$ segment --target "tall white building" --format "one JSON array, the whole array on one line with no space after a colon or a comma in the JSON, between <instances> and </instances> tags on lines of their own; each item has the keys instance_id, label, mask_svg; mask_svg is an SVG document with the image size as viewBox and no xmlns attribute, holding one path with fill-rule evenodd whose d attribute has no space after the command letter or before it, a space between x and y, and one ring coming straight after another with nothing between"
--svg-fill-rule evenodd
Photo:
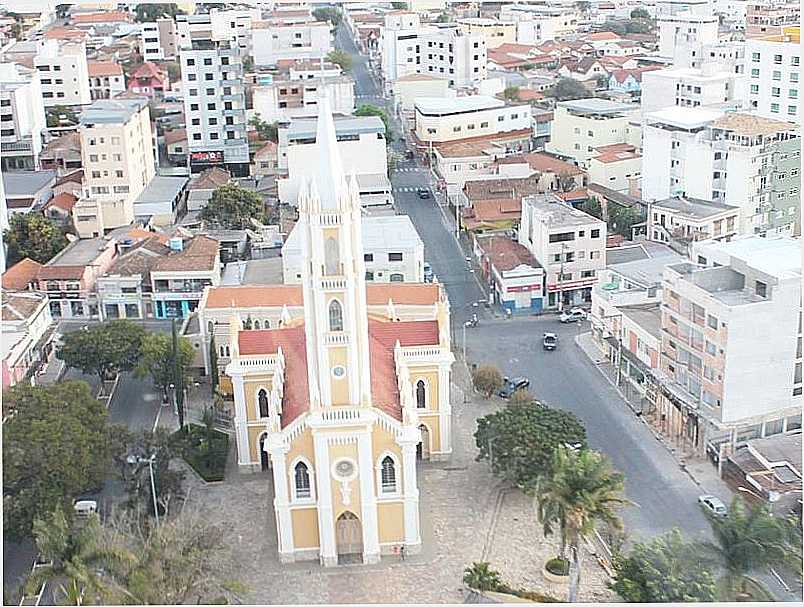
<instances>
[{"instance_id":1,"label":"tall white building","mask_svg":"<svg viewBox=\"0 0 804 607\"><path fill-rule=\"evenodd\" d=\"M16 63L1 63L0 69L0 167L5 170L22 169L30 170L39 168L39 156L42 150L42 133L46 126L46 122L39 73Z\"/></svg>"},{"instance_id":2,"label":"tall white building","mask_svg":"<svg viewBox=\"0 0 804 607\"><path fill-rule=\"evenodd\" d=\"M642 98L641 109L644 114L672 106L689 107L734 108L739 109L744 107L746 99L746 79L743 74L725 69L718 63L707 63L701 68L683 67L649 71L642 73Z\"/></svg>"},{"instance_id":3,"label":"tall white building","mask_svg":"<svg viewBox=\"0 0 804 607\"><path fill-rule=\"evenodd\" d=\"M284 23L258 22L254 24L251 33L251 43L253 50L255 65L260 66L276 65L280 60L319 60L325 58L333 49L331 27L329 22L316 22L305 23Z\"/></svg>"},{"instance_id":4,"label":"tall white building","mask_svg":"<svg viewBox=\"0 0 804 607\"><path fill-rule=\"evenodd\" d=\"M147 22L141 24L141 31L140 38L143 58L147 61L172 59L178 55L178 34L176 28L176 23L173 18L168 17L158 18L155 22Z\"/></svg>"},{"instance_id":5,"label":"tall white building","mask_svg":"<svg viewBox=\"0 0 804 607\"><path fill-rule=\"evenodd\" d=\"M480 95L468 95L449 98L433 97L419 97L414 101L415 133L418 140L424 144L454 142L475 137L500 135L513 132L531 130L533 125L530 107L526 104L511 105L498 98Z\"/></svg>"},{"instance_id":6,"label":"tall white building","mask_svg":"<svg viewBox=\"0 0 804 607\"><path fill-rule=\"evenodd\" d=\"M184 104L190 168L194 174L212 166L223 166L236 176L248 176L249 167L249 150L246 132L245 98L241 49L235 40L225 41L216 41L209 38L194 38L188 46L183 46L180 51L180 60L184 90Z\"/></svg>"},{"instance_id":7,"label":"tall white building","mask_svg":"<svg viewBox=\"0 0 804 607\"><path fill-rule=\"evenodd\" d=\"M38 52L34 59L34 66L40 73L40 79L42 90L42 96L45 107L52 107L58 105L70 106L87 105L92 102L85 43L63 43L57 40L44 40L39 45Z\"/></svg>"},{"instance_id":8,"label":"tall white building","mask_svg":"<svg viewBox=\"0 0 804 607\"><path fill-rule=\"evenodd\" d=\"M287 79L275 79L269 84L259 84L253 88L253 111L259 114L261 119L269 123L286 122L293 118L318 115L319 101L322 96L327 96L333 111L338 114L351 114L355 109L354 80L349 76L340 74L340 70L331 70L325 75L311 75L305 72L297 73L293 69Z\"/></svg>"},{"instance_id":9,"label":"tall white building","mask_svg":"<svg viewBox=\"0 0 804 607\"><path fill-rule=\"evenodd\" d=\"M750 108L760 116L797 123L800 115L800 81L801 59L800 32L799 27L786 28L783 35L747 39L745 43L746 49L746 68L748 79Z\"/></svg>"},{"instance_id":10,"label":"tall white building","mask_svg":"<svg viewBox=\"0 0 804 607\"><path fill-rule=\"evenodd\" d=\"M578 27L579 15L574 6L565 6L526 4L504 4L500 11L500 19L515 22L517 27L516 42L520 44L538 44L547 40L559 39L575 33Z\"/></svg>"},{"instance_id":11,"label":"tall white building","mask_svg":"<svg viewBox=\"0 0 804 607\"><path fill-rule=\"evenodd\" d=\"M235 39L238 47L246 54L250 51L251 39L251 29L255 21L259 21L261 12L258 8L231 10L223 10L215 8L208 13L189 15L177 15L176 20L176 29L178 37L178 49L189 47L194 39L210 39L214 41L228 41Z\"/></svg>"},{"instance_id":12,"label":"tall white building","mask_svg":"<svg viewBox=\"0 0 804 607\"><path fill-rule=\"evenodd\" d=\"M643 133L642 198L647 201L663 200L677 195L723 203L740 208L740 234L795 234L800 209L800 175L797 165L800 160L800 138L796 127L788 123L740 113L724 113L716 110L696 108L670 108L647 115Z\"/></svg>"}]
</instances>

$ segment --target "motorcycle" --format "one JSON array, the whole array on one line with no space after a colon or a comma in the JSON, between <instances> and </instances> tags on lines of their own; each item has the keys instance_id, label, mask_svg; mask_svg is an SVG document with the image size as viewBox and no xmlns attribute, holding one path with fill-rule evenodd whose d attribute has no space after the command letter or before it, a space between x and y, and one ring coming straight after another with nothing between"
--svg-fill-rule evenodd
<instances>
[{"instance_id":1,"label":"motorcycle","mask_svg":"<svg viewBox=\"0 0 804 607\"><path fill-rule=\"evenodd\" d=\"M473 314L471 319L466 321L465 320L464 326L468 328L473 328L478 326L478 318L476 314Z\"/></svg>"}]
</instances>

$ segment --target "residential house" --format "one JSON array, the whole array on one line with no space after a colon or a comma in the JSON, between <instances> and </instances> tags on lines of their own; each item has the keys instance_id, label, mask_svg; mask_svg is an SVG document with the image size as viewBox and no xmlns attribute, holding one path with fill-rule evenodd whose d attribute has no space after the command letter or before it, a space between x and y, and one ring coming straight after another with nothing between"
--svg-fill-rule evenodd
<instances>
[{"instance_id":1,"label":"residential house","mask_svg":"<svg viewBox=\"0 0 804 607\"><path fill-rule=\"evenodd\" d=\"M131 75L127 85L127 90L131 93L153 99L161 100L164 96L165 92L170 90L170 84L168 75L166 70L154 63L146 60L143 64L138 67Z\"/></svg>"},{"instance_id":2,"label":"residential house","mask_svg":"<svg viewBox=\"0 0 804 607\"><path fill-rule=\"evenodd\" d=\"M206 206L212 195L216 189L231 182L231 175L225 169L218 167L212 167L192 177L188 185L188 193L187 204L188 212L192 212L199 211Z\"/></svg>"},{"instance_id":3,"label":"residential house","mask_svg":"<svg viewBox=\"0 0 804 607\"><path fill-rule=\"evenodd\" d=\"M60 176L82 168L83 164L81 149L81 140L79 132L69 132L59 137L53 138L42 150L40 157L41 168L45 170L55 170Z\"/></svg>"},{"instance_id":4,"label":"residential house","mask_svg":"<svg viewBox=\"0 0 804 607\"><path fill-rule=\"evenodd\" d=\"M499 174L508 174L512 171L536 172L539 177L539 192L554 192L569 191L584 187L587 180L586 173L576 165L547 154L539 152L533 152L526 154L509 156L497 159L495 163Z\"/></svg>"},{"instance_id":5,"label":"residential house","mask_svg":"<svg viewBox=\"0 0 804 607\"><path fill-rule=\"evenodd\" d=\"M599 184L619 192L628 193L634 189L634 184L640 180L642 165L642 156L633 145L625 143L621 144L614 144L597 148L597 154L589 159L588 177L590 182Z\"/></svg>"},{"instance_id":6,"label":"residential house","mask_svg":"<svg viewBox=\"0 0 804 607\"><path fill-rule=\"evenodd\" d=\"M506 236L488 236L475 238L474 253L480 264L484 279L488 281L494 303L510 313L521 312L532 313L542 311L544 304L544 270L526 247Z\"/></svg>"},{"instance_id":7,"label":"residential house","mask_svg":"<svg viewBox=\"0 0 804 607\"><path fill-rule=\"evenodd\" d=\"M624 93L640 93L642 84L642 74L647 71L653 71L659 68L653 67L645 67L647 68L627 69L619 69L611 71L609 76L608 87L609 91Z\"/></svg>"},{"instance_id":8,"label":"residential house","mask_svg":"<svg viewBox=\"0 0 804 607\"><path fill-rule=\"evenodd\" d=\"M90 95L92 100L101 99L110 99L115 97L126 90L125 78L122 67L117 63L113 61L88 61L88 68L90 87Z\"/></svg>"},{"instance_id":9,"label":"residential house","mask_svg":"<svg viewBox=\"0 0 804 607\"><path fill-rule=\"evenodd\" d=\"M166 147L167 157L172 164L180 166L186 166L188 157L187 133L185 129L173 129L164 133L164 142Z\"/></svg>"},{"instance_id":10,"label":"residential house","mask_svg":"<svg viewBox=\"0 0 804 607\"><path fill-rule=\"evenodd\" d=\"M7 269L2 275L2 289L10 291L20 291L33 290L36 285L36 280L41 264L31 259L26 257Z\"/></svg>"},{"instance_id":11,"label":"residential house","mask_svg":"<svg viewBox=\"0 0 804 607\"><path fill-rule=\"evenodd\" d=\"M258 178L277 175L279 173L278 158L278 146L275 142L269 141L265 141L255 153L252 161L251 176Z\"/></svg>"},{"instance_id":12,"label":"residential house","mask_svg":"<svg viewBox=\"0 0 804 607\"><path fill-rule=\"evenodd\" d=\"M566 78L571 78L583 82L606 78L607 79L609 75L606 69L599 60L593 57L585 57L580 59L567 59L562 61L561 66L558 71L559 75Z\"/></svg>"},{"instance_id":13,"label":"residential house","mask_svg":"<svg viewBox=\"0 0 804 607\"><path fill-rule=\"evenodd\" d=\"M12 291L4 288L2 292L2 320L0 324L3 336L2 343L2 386L4 390L31 377L40 367L52 350L51 340L53 325L47 295L33 291Z\"/></svg>"},{"instance_id":14,"label":"residential house","mask_svg":"<svg viewBox=\"0 0 804 607\"><path fill-rule=\"evenodd\" d=\"M485 179L466 182L458 200L458 207L462 209L463 228L472 231L494 231L515 229L519 224L519 216L521 212L521 202L524 197L539 192L539 175L535 174L526 177Z\"/></svg>"},{"instance_id":15,"label":"residential house","mask_svg":"<svg viewBox=\"0 0 804 607\"><path fill-rule=\"evenodd\" d=\"M43 213L46 217L55 221L64 227L72 227L72 210L78 200L78 197L68 192L64 192L56 195L47 202L43 208Z\"/></svg>"},{"instance_id":16,"label":"residential house","mask_svg":"<svg viewBox=\"0 0 804 607\"><path fill-rule=\"evenodd\" d=\"M53 195L53 187L57 176L56 171L50 170L40 171L15 171L2 173L3 187L5 195L5 206L9 216L14 213L25 213L41 210L47 202Z\"/></svg>"},{"instance_id":17,"label":"residential house","mask_svg":"<svg viewBox=\"0 0 804 607\"><path fill-rule=\"evenodd\" d=\"M675 197L664 200L651 202L648 206L647 233L650 239L681 248L682 252L686 252L687 248L692 242L711 239L729 241L739 233L740 208L732 205L687 197Z\"/></svg>"}]
</instances>

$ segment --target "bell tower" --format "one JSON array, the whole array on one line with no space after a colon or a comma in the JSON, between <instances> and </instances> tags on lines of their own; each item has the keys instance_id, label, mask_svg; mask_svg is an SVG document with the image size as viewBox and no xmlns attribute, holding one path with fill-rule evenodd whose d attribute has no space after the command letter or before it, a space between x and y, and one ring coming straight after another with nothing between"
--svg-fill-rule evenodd
<instances>
[{"instance_id":1,"label":"bell tower","mask_svg":"<svg viewBox=\"0 0 804 607\"><path fill-rule=\"evenodd\" d=\"M305 322L307 363L311 409L341 405L371 406L371 386L364 260L361 231L361 206L356 178L344 173L338 148L336 132L328 98L321 97L316 136L316 162L309 178L300 188L298 229L300 229L303 255L302 278Z\"/></svg>"}]
</instances>

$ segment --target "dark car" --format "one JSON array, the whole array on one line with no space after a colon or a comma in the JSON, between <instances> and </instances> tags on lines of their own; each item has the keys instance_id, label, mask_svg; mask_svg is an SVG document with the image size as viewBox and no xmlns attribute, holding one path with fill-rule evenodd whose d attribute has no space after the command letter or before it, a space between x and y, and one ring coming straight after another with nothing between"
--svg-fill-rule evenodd
<instances>
[{"instance_id":1,"label":"dark car","mask_svg":"<svg viewBox=\"0 0 804 607\"><path fill-rule=\"evenodd\" d=\"M503 398L510 398L516 391L528 388L530 384L530 380L524 377L506 378L505 377L503 387L499 390L498 395Z\"/></svg>"},{"instance_id":2,"label":"dark car","mask_svg":"<svg viewBox=\"0 0 804 607\"><path fill-rule=\"evenodd\" d=\"M556 349L558 342L558 336L554 333L544 333L543 338L543 349L546 350L551 351Z\"/></svg>"},{"instance_id":3,"label":"dark car","mask_svg":"<svg viewBox=\"0 0 804 607\"><path fill-rule=\"evenodd\" d=\"M431 194L429 190L425 188L421 188L417 190L418 197L421 199L429 199L431 198Z\"/></svg>"}]
</instances>

